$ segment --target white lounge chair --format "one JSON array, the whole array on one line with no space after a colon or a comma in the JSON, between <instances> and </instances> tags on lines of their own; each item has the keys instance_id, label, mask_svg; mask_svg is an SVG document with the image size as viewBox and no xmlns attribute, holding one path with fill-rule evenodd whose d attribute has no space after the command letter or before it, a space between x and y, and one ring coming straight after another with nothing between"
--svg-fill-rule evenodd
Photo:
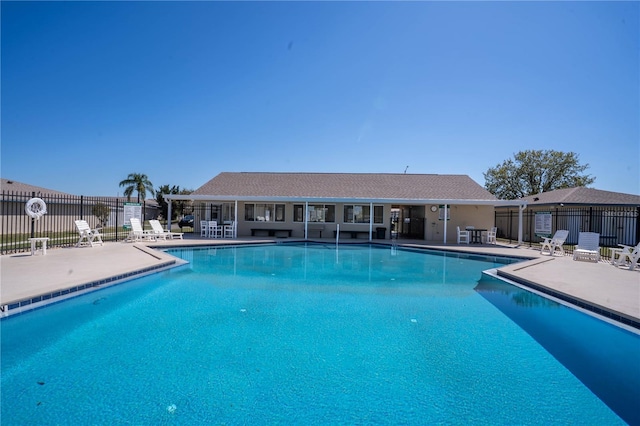
<instances>
[{"instance_id":1,"label":"white lounge chair","mask_svg":"<svg viewBox=\"0 0 640 426\"><path fill-rule=\"evenodd\" d=\"M597 262L600 260L600 249L599 244L600 234L591 232L579 232L578 244L575 248L573 254L573 260L585 260Z\"/></svg>"},{"instance_id":2,"label":"white lounge chair","mask_svg":"<svg viewBox=\"0 0 640 426\"><path fill-rule=\"evenodd\" d=\"M75 247L88 246L92 247L99 243L102 247L103 243L102 238L100 233L98 229L93 229L93 231L85 220L75 220L75 224L78 230L80 237Z\"/></svg>"},{"instance_id":3,"label":"white lounge chair","mask_svg":"<svg viewBox=\"0 0 640 426\"><path fill-rule=\"evenodd\" d=\"M470 231L466 230L464 231L460 230L460 228L458 225L457 230L457 244L466 243L464 244L469 244L470 236Z\"/></svg>"},{"instance_id":4,"label":"white lounge chair","mask_svg":"<svg viewBox=\"0 0 640 426\"><path fill-rule=\"evenodd\" d=\"M549 255L553 256L558 249L561 255L564 255L564 250L563 245L569 234L569 230L557 230L552 238L545 238L541 245L541 249L540 253L545 255L545 249L548 250Z\"/></svg>"},{"instance_id":5,"label":"white lounge chair","mask_svg":"<svg viewBox=\"0 0 640 426\"><path fill-rule=\"evenodd\" d=\"M201 232L200 236L203 237L208 237L208 222L204 220L201 220L200 223L200 232Z\"/></svg>"},{"instance_id":6,"label":"white lounge chair","mask_svg":"<svg viewBox=\"0 0 640 426\"><path fill-rule=\"evenodd\" d=\"M615 266L619 266L619 265L623 264L623 259L625 259L625 265L627 260L628 260L624 254L626 252L631 253L634 251L635 247L622 244L618 244L619 248L610 248L611 258L611 264ZM640 246L639 243L636 247Z\"/></svg>"},{"instance_id":7,"label":"white lounge chair","mask_svg":"<svg viewBox=\"0 0 640 426\"><path fill-rule=\"evenodd\" d=\"M183 239L183 233L177 232L165 231L161 224L158 220L148 220L152 228L152 232L155 234L156 238L161 238L166 240L167 238L172 239Z\"/></svg>"},{"instance_id":8,"label":"white lounge chair","mask_svg":"<svg viewBox=\"0 0 640 426\"><path fill-rule=\"evenodd\" d=\"M132 229L127 240L132 242L141 241L153 241L157 239L153 232L147 231L144 230L140 221L138 218L131 218L129 219Z\"/></svg>"},{"instance_id":9,"label":"white lounge chair","mask_svg":"<svg viewBox=\"0 0 640 426\"><path fill-rule=\"evenodd\" d=\"M626 265L628 264L628 269L633 270L638 266L638 262L640 259L640 243L634 247L621 245L624 248L620 251L615 251L619 255L617 262L613 258L615 254L612 257L612 262L615 266Z\"/></svg>"}]
</instances>

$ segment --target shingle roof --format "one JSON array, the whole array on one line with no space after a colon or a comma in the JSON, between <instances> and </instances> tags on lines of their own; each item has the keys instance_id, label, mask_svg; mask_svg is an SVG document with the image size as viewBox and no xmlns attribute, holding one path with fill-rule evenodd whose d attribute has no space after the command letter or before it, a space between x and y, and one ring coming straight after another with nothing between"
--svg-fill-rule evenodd
<instances>
[{"instance_id":1,"label":"shingle roof","mask_svg":"<svg viewBox=\"0 0 640 426\"><path fill-rule=\"evenodd\" d=\"M631 194L620 193L583 187L575 187L555 190L521 198L531 206L546 204L583 204L594 205L598 204L617 205L629 205L640 206L640 196Z\"/></svg>"},{"instance_id":2,"label":"shingle roof","mask_svg":"<svg viewBox=\"0 0 640 426\"><path fill-rule=\"evenodd\" d=\"M497 200L496 197L466 175L406 174L384 174L366 173L360 174L338 173L272 173L250 172L223 172L218 175L194 191L193 195L205 195L251 197L290 197L364 199L421 199L444 200L454 199L459 200Z\"/></svg>"},{"instance_id":3,"label":"shingle roof","mask_svg":"<svg viewBox=\"0 0 640 426\"><path fill-rule=\"evenodd\" d=\"M10 179L0 178L0 187L2 191L25 192L35 192L36 195L41 194L49 194L68 195L72 195L64 192L49 189L11 180Z\"/></svg>"}]
</instances>

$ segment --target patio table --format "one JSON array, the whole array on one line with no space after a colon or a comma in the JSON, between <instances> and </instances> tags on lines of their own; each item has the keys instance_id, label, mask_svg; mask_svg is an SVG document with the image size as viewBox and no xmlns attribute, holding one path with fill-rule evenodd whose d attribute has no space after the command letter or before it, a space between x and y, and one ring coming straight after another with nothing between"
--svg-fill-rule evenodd
<instances>
[{"instance_id":1,"label":"patio table","mask_svg":"<svg viewBox=\"0 0 640 426\"><path fill-rule=\"evenodd\" d=\"M28 240L32 246L30 248L32 257L36 251L36 246L38 242L40 242L42 247L42 254L46 256L47 246L47 241L50 239L47 237L43 237L39 238L29 238Z\"/></svg>"},{"instance_id":2,"label":"patio table","mask_svg":"<svg viewBox=\"0 0 640 426\"><path fill-rule=\"evenodd\" d=\"M486 232L488 230L486 229L473 228L468 230L470 233L471 237L471 241L469 241L473 244L481 244L482 242L482 232Z\"/></svg>"}]
</instances>

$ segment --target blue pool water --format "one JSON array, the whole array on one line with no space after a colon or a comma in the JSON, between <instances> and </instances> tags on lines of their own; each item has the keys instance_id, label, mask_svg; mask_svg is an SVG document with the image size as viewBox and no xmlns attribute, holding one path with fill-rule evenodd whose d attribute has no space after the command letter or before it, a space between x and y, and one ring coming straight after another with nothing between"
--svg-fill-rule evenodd
<instances>
[{"instance_id":1,"label":"blue pool water","mask_svg":"<svg viewBox=\"0 0 640 426\"><path fill-rule=\"evenodd\" d=\"M509 259L397 250L387 248L281 245L234 248L176 249L169 252L191 263L1 321L2 425L63 424L376 424L638 424L640 340L639 336L484 275L481 271L508 263Z\"/></svg>"}]
</instances>

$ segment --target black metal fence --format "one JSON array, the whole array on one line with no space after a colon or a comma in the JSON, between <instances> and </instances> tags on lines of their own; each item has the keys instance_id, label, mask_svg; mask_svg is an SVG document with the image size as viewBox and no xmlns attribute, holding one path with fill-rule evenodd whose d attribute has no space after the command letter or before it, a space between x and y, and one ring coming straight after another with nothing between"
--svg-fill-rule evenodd
<instances>
[{"instance_id":1,"label":"black metal fence","mask_svg":"<svg viewBox=\"0 0 640 426\"><path fill-rule=\"evenodd\" d=\"M544 236L536 232L536 220L539 228L541 215L546 215L545 220L550 219L551 235L557 230L569 230L569 235L565 243L565 248L570 252L577 243L579 232L595 232L600 234L600 246L604 248L611 247L616 247L620 244L635 246L640 240L640 207L631 206L586 206L582 207L568 206L559 206L546 209L541 206L534 209L529 208L523 211L523 241L530 246L537 244L544 240ZM498 229L498 238L505 239L514 242L518 240L518 228L519 224L518 209L502 209L498 208L495 214L495 223ZM609 250L602 250L603 257L608 257Z\"/></svg>"},{"instance_id":2,"label":"black metal fence","mask_svg":"<svg viewBox=\"0 0 640 426\"><path fill-rule=\"evenodd\" d=\"M0 203L0 254L8 254L29 251L30 247L29 238L49 237L48 247L62 247L75 245L78 241L79 235L74 221L80 219L86 220L92 228L101 228L101 232L103 241L123 241L128 235L128 231L124 229L124 207L126 199L115 197L103 197L79 196L64 194L44 194L32 192L22 192L2 191ZM26 214L25 207L28 200L35 197L42 199L46 205L47 213L38 220L34 220ZM148 219L154 219L158 216L157 206L142 203L143 218Z\"/></svg>"},{"instance_id":3,"label":"black metal fence","mask_svg":"<svg viewBox=\"0 0 640 426\"><path fill-rule=\"evenodd\" d=\"M127 199L115 197L100 197L24 192L2 191L0 203L0 254L18 253L30 250L29 238L49 237L49 247L62 247L75 245L79 237L74 221L78 219L85 219L92 228L100 227L103 241L123 241L128 235L128 230L124 229L124 206ZM558 206L547 209L541 207L525 209L523 213L523 242L531 247L538 244L545 238L536 232L536 221L541 213L546 213L551 223L550 234L560 229L570 230L566 242L565 249L570 253L577 242L579 232L596 232L600 234L600 246L604 248L624 244L633 246L640 242L640 207L632 206ZM512 243L518 241L518 209L498 208L495 214L495 225L498 229L497 237ZM224 205L193 208L196 219L208 217L220 220L234 217L233 205ZM47 204L47 213L38 220L33 220L24 212L27 201L34 197L40 198ZM156 204L143 203L143 216L145 220L157 218L159 212ZM608 257L609 249L601 251L604 258Z\"/></svg>"}]
</instances>

